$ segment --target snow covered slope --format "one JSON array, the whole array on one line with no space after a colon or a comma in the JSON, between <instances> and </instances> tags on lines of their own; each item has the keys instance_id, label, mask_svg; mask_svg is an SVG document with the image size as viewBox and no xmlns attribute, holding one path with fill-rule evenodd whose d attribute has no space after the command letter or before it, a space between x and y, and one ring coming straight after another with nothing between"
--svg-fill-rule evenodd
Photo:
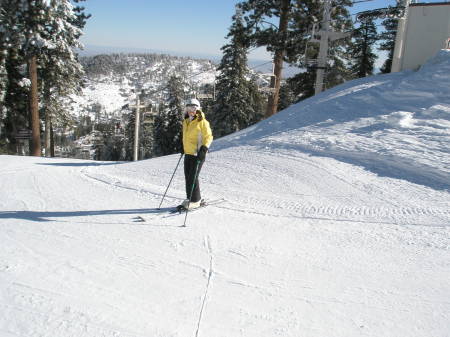
<instances>
[{"instance_id":1,"label":"snow covered slope","mask_svg":"<svg viewBox=\"0 0 450 337\"><path fill-rule=\"evenodd\" d=\"M186 228L180 228L184 216L166 216L164 208L179 203L184 196L182 169L177 172L161 212L157 208L179 158L175 155L132 163L119 163L25 157L0 156L0 336L91 336L165 336L239 336L252 337L293 336L449 337L450 318L450 197L449 188L450 54L444 51L419 71L379 76L347 83L296 105L250 128L216 141L201 174L202 193L208 199L226 198L225 202L189 214ZM143 215L148 221L136 222L136 215Z\"/></svg>"},{"instance_id":2,"label":"snow covered slope","mask_svg":"<svg viewBox=\"0 0 450 337\"><path fill-rule=\"evenodd\" d=\"M138 87L142 90L143 102L147 104L158 102L171 76L176 75L187 79L191 86L198 87L214 82L216 69L210 60L198 60L185 57L178 57L166 55L150 54L111 54L80 58L86 73L85 79L86 85L81 95L72 95L71 109L74 116L89 115L96 119L96 114L120 116L123 112L122 108L126 105L135 103L136 96L135 91Z\"/></svg>"},{"instance_id":3,"label":"snow covered slope","mask_svg":"<svg viewBox=\"0 0 450 337\"><path fill-rule=\"evenodd\" d=\"M244 142L257 147L284 150L300 150L313 154L325 155L344 161L364 166L370 170L380 174L403 179L441 189L450 189L450 183L450 50L443 50L417 72L406 72L375 76L354 81L334 88L303 102L289 107L272 118L233 135L220 142L220 147L229 146L230 142L240 145Z\"/></svg>"}]
</instances>

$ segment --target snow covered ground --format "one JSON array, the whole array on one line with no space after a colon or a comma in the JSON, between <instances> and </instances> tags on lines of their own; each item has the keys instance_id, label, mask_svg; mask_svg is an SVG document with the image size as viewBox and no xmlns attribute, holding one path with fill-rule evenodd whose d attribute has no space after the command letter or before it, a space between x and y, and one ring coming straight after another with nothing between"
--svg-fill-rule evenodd
<instances>
[{"instance_id":1,"label":"snow covered ground","mask_svg":"<svg viewBox=\"0 0 450 337\"><path fill-rule=\"evenodd\" d=\"M202 193L208 199L226 198L225 202L189 214L186 228L180 228L184 216L170 216L156 209L179 158L175 155L131 163L102 162L26 157L0 156L0 336L59 336L154 336L161 337L190 336L265 336L336 336L449 337L450 330L450 52L443 51L419 71L376 76L347 83L289 108L250 128L216 141L201 174ZM182 169L178 170L162 209L178 203L184 196ZM143 215L148 221L136 222L136 215Z\"/></svg>"},{"instance_id":2,"label":"snow covered ground","mask_svg":"<svg viewBox=\"0 0 450 337\"><path fill-rule=\"evenodd\" d=\"M171 57L167 55L161 57L161 61L151 60L150 55L120 55L116 54L110 62L116 62L116 69L113 68L110 72L103 71L101 75L97 73L98 68L89 69L89 62L84 61L87 69L86 85L81 94L71 95L70 109L73 116L84 116L89 115L93 118L98 118L97 114L120 117L124 106L136 103L135 89L141 85L145 93L151 96L145 98L143 102L149 104L159 100L155 93L162 93L162 88L166 86L170 75L183 73L181 77L186 77L191 87L198 87L214 83L216 76L215 66L210 61L185 58ZM105 68L112 65L105 61Z\"/></svg>"}]
</instances>

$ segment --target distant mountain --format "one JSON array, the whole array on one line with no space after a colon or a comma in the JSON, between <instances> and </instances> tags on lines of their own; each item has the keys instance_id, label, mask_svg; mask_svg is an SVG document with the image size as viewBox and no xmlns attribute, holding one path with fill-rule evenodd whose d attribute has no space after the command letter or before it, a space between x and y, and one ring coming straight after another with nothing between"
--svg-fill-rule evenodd
<instances>
[{"instance_id":1,"label":"distant mountain","mask_svg":"<svg viewBox=\"0 0 450 337\"><path fill-rule=\"evenodd\" d=\"M121 47L113 46L107 46L91 45L87 44L89 45L85 45L83 50L79 50L78 52L80 56L93 56L103 54L108 54L121 53L128 54L132 53L157 54L161 54L174 56L181 57L188 57L193 58L208 59L214 62L219 62L221 58L221 55L217 55L204 53L192 52L180 52L168 50L155 49L145 48Z\"/></svg>"},{"instance_id":2,"label":"distant mountain","mask_svg":"<svg viewBox=\"0 0 450 337\"><path fill-rule=\"evenodd\" d=\"M218 63L206 58L195 58L153 53L120 53L117 49L117 53L107 54L98 54L94 56L81 56L80 61L84 68L86 73L85 87L80 95L72 97L73 102L71 106L73 114L77 116L86 115L97 118L108 118L112 116L120 117L128 105L135 104L137 91L141 92L142 103L149 106L157 107L165 97L166 93L165 88L170 77L175 75L183 79L185 83L185 91L187 96L202 94L213 94L215 78L218 74L217 69ZM260 87L269 86L272 70L271 62L263 61L250 61L249 66L257 77L257 82ZM263 63L265 68L260 67Z\"/></svg>"},{"instance_id":3,"label":"distant mountain","mask_svg":"<svg viewBox=\"0 0 450 337\"><path fill-rule=\"evenodd\" d=\"M222 55L193 52L181 52L165 50L141 48L120 47L91 45L85 45L84 49L79 51L79 56L93 56L103 54L123 53L127 54L131 53L160 54L182 57L187 57L197 59L206 59L216 64L220 63ZM248 61L248 66L256 72L267 73L272 73L273 69L273 65L270 59L262 59L250 58ZM302 69L285 64L283 71L283 78L289 78L303 70Z\"/></svg>"},{"instance_id":4,"label":"distant mountain","mask_svg":"<svg viewBox=\"0 0 450 337\"><path fill-rule=\"evenodd\" d=\"M99 113L103 115L120 115L123 107L135 101L136 93L139 89L143 95L144 104L156 104L165 96L165 87L173 74L182 78L186 84L186 92L192 92L197 93L202 91L206 85L210 85L214 82L216 74L216 66L212 61L205 59L195 59L187 57L180 57L163 54L147 53L122 54L116 53L81 57L80 60L86 72L86 85L81 95L72 97L73 101L72 108L75 115L93 115Z\"/></svg>"},{"instance_id":5,"label":"distant mountain","mask_svg":"<svg viewBox=\"0 0 450 337\"><path fill-rule=\"evenodd\" d=\"M273 64L271 61L263 60L257 60L251 59L253 60L248 60L248 64L249 68L256 72L264 73L267 74L271 74L273 71ZM285 63L284 63L283 67L282 76L283 80L293 76L298 73L299 73L305 70L303 68L299 68L295 66L290 66L289 64Z\"/></svg>"}]
</instances>

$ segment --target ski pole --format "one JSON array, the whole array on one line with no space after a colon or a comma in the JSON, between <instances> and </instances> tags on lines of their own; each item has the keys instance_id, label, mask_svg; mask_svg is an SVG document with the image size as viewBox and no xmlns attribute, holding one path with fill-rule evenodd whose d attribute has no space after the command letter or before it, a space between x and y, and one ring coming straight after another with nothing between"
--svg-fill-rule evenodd
<instances>
[{"instance_id":1,"label":"ski pole","mask_svg":"<svg viewBox=\"0 0 450 337\"><path fill-rule=\"evenodd\" d=\"M158 209L159 210L162 204L167 192L172 181L176 172L182 157L183 157L184 154L182 153L179 159L175 169L170 180L165 192L163 196L159 206Z\"/></svg>"},{"instance_id":2,"label":"ski pole","mask_svg":"<svg viewBox=\"0 0 450 337\"><path fill-rule=\"evenodd\" d=\"M197 178L197 174L200 163L200 160L197 160L196 166L195 169L194 177L190 194L188 207L186 210L185 218L184 220L184 224L180 227L186 227L186 223L187 217L188 214L191 201L193 192L194 191L195 183Z\"/></svg>"}]
</instances>

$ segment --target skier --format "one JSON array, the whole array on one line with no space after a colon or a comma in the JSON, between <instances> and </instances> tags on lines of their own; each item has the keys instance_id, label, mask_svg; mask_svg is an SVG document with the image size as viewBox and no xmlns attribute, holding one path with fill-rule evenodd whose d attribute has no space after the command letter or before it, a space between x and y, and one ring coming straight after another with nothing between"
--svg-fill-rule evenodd
<instances>
[{"instance_id":1,"label":"skier","mask_svg":"<svg viewBox=\"0 0 450 337\"><path fill-rule=\"evenodd\" d=\"M187 210L197 208L201 206L201 197L198 177L202 166L205 160L206 154L213 140L213 137L209 122L206 119L198 100L194 98L187 101L182 130L182 151L185 155L184 162L184 170L186 186L186 193L187 199L183 201L179 207Z\"/></svg>"}]
</instances>

